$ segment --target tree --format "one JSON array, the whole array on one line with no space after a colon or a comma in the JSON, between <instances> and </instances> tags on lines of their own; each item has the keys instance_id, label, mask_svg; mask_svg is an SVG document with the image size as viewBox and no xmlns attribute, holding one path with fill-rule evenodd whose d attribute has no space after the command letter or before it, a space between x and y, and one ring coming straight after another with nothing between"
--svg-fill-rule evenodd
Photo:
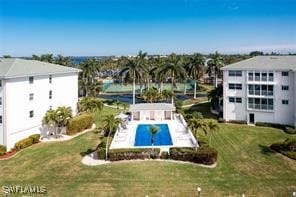
<instances>
[{"instance_id":1,"label":"tree","mask_svg":"<svg viewBox=\"0 0 296 197\"><path fill-rule=\"evenodd\" d=\"M252 51L252 53L251 51L249 55L253 57L254 56L261 56L265 54L261 51Z\"/></svg>"},{"instance_id":2,"label":"tree","mask_svg":"<svg viewBox=\"0 0 296 197\"><path fill-rule=\"evenodd\" d=\"M202 55L200 54L194 54L193 57L192 55L186 65L186 69L189 76L193 79L194 79L194 99L196 99L196 97L197 81L198 81L203 77L205 62L205 61Z\"/></svg>"},{"instance_id":3,"label":"tree","mask_svg":"<svg viewBox=\"0 0 296 197\"><path fill-rule=\"evenodd\" d=\"M11 58L11 56L9 55L3 55L3 58Z\"/></svg>"},{"instance_id":4,"label":"tree","mask_svg":"<svg viewBox=\"0 0 296 197\"><path fill-rule=\"evenodd\" d=\"M115 132L118 128L120 123L121 123L121 120L117 118L112 114L111 115L107 115L105 119L103 121L105 122L104 129L106 132L107 130L107 134L106 151L106 156L105 154L106 159L104 160L107 160L108 155L109 141L110 135Z\"/></svg>"},{"instance_id":5,"label":"tree","mask_svg":"<svg viewBox=\"0 0 296 197\"><path fill-rule=\"evenodd\" d=\"M208 93L208 99L211 103L211 107L215 110L220 110L220 102L223 96L223 87L220 83L220 85L209 92Z\"/></svg>"},{"instance_id":6,"label":"tree","mask_svg":"<svg viewBox=\"0 0 296 197\"><path fill-rule=\"evenodd\" d=\"M218 85L218 77L221 76L221 72L220 68L223 66L224 66L223 60L220 54L216 51L217 52L213 55L211 55L211 57L207 63L207 72L211 77L212 73L214 73L215 87L219 86Z\"/></svg>"},{"instance_id":7,"label":"tree","mask_svg":"<svg viewBox=\"0 0 296 197\"><path fill-rule=\"evenodd\" d=\"M155 125L151 125L149 128L149 132L151 133L151 143L153 147L154 145L155 140L155 136L159 131L159 127Z\"/></svg>"},{"instance_id":8,"label":"tree","mask_svg":"<svg viewBox=\"0 0 296 197\"><path fill-rule=\"evenodd\" d=\"M77 105L78 111L79 112L94 112L101 111L103 108L103 102L100 100L96 98L86 97L83 98L79 101Z\"/></svg>"},{"instance_id":9,"label":"tree","mask_svg":"<svg viewBox=\"0 0 296 197\"><path fill-rule=\"evenodd\" d=\"M135 104L135 96L136 80L140 79L142 75L142 74L145 69L142 64L139 63L139 61L136 61L132 59L126 59L124 62L124 67L120 72L120 76L124 76L124 81L128 82L126 81L132 80L133 82L133 104Z\"/></svg>"},{"instance_id":10,"label":"tree","mask_svg":"<svg viewBox=\"0 0 296 197\"><path fill-rule=\"evenodd\" d=\"M121 104L123 108L123 111L126 112L126 111L129 106L127 103L123 102Z\"/></svg>"},{"instance_id":11,"label":"tree","mask_svg":"<svg viewBox=\"0 0 296 197\"><path fill-rule=\"evenodd\" d=\"M174 92L175 83L175 79L178 78L185 79L186 76L186 72L183 66L183 62L181 58L175 54L171 54L168 59L165 63L160 69L159 73L162 75L170 74L171 76L171 91ZM173 96L171 97L172 103L173 105L174 103L174 98Z\"/></svg>"},{"instance_id":12,"label":"tree","mask_svg":"<svg viewBox=\"0 0 296 197\"><path fill-rule=\"evenodd\" d=\"M69 107L61 106L63 107L59 107L55 110L48 110L43 118L42 123L50 129L50 128L54 129L54 133L56 137L59 135L63 127L66 127L72 117L72 109Z\"/></svg>"},{"instance_id":13,"label":"tree","mask_svg":"<svg viewBox=\"0 0 296 197\"><path fill-rule=\"evenodd\" d=\"M59 56L58 54L56 58L55 56L55 64L59 64L60 65L72 67L73 66L73 62L72 62L70 57L66 57L59 54Z\"/></svg>"}]
</instances>

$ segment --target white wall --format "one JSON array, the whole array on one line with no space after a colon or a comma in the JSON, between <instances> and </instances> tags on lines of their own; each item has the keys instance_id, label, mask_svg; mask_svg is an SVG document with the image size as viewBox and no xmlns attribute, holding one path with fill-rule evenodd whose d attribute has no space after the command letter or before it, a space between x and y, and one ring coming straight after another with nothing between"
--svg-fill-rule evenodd
<instances>
[{"instance_id":1,"label":"white wall","mask_svg":"<svg viewBox=\"0 0 296 197\"><path fill-rule=\"evenodd\" d=\"M13 147L16 142L32 134L39 133L42 131L41 121L45 113L52 105L53 110L58 106L70 106L75 113L76 109L76 105L78 100L78 73L71 73L69 74L64 74L52 75L52 84L49 83L49 75L43 76L34 76L34 84L29 84L29 77L16 78L12 79L7 79L6 88L6 96L5 100L6 108L6 118L7 145L8 149ZM34 117L30 119L29 114L29 110L34 110ZM34 99L30 102L29 97L30 92L34 94ZM53 95L52 99L49 99L49 90L52 90Z\"/></svg>"}]
</instances>

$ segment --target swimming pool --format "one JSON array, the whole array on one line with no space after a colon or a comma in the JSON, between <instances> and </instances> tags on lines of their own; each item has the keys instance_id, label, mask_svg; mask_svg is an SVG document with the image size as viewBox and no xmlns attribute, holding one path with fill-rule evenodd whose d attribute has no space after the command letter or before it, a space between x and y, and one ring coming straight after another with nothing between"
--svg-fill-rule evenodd
<instances>
[{"instance_id":1,"label":"swimming pool","mask_svg":"<svg viewBox=\"0 0 296 197\"><path fill-rule=\"evenodd\" d=\"M134 146L152 146L151 137L152 136L149 130L150 126L152 126L152 124L140 124L137 126L135 140ZM155 126L159 127L159 132L155 135L154 146L164 146L173 145L169 129L167 124L155 124Z\"/></svg>"}]
</instances>

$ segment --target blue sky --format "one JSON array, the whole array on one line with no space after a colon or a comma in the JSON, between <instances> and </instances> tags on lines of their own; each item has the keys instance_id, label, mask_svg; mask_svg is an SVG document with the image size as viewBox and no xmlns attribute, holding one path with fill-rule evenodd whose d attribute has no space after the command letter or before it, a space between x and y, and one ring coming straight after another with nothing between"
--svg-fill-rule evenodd
<instances>
[{"instance_id":1,"label":"blue sky","mask_svg":"<svg viewBox=\"0 0 296 197\"><path fill-rule=\"evenodd\" d=\"M50 53L68 55L119 55L136 54L140 49L152 54L167 54L172 52L181 53L191 53L195 52L210 53L217 50L223 53L247 53L253 50L288 52L296 52L296 0L213 0L209 1L203 0L0 0L0 55L7 54L15 56L30 56L34 54Z\"/></svg>"}]
</instances>

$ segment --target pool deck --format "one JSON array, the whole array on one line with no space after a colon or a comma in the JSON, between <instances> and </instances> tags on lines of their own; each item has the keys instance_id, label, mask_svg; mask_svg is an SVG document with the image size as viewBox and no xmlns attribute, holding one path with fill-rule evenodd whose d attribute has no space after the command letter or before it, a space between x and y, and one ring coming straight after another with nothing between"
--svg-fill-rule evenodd
<instances>
[{"instance_id":1,"label":"pool deck","mask_svg":"<svg viewBox=\"0 0 296 197\"><path fill-rule=\"evenodd\" d=\"M119 128L115 134L109 149L126 148L151 148L152 146L134 146L137 126L140 124L167 124L169 128L172 141L173 145L165 146L153 146L155 148L160 148L162 152L163 151L167 151L172 147L195 147L196 145L196 141L190 130L191 129L187 129L187 124L183 118L182 116L176 116L175 115L174 120L169 120L155 121L151 120L139 121L129 121L125 129L121 127Z\"/></svg>"}]
</instances>

